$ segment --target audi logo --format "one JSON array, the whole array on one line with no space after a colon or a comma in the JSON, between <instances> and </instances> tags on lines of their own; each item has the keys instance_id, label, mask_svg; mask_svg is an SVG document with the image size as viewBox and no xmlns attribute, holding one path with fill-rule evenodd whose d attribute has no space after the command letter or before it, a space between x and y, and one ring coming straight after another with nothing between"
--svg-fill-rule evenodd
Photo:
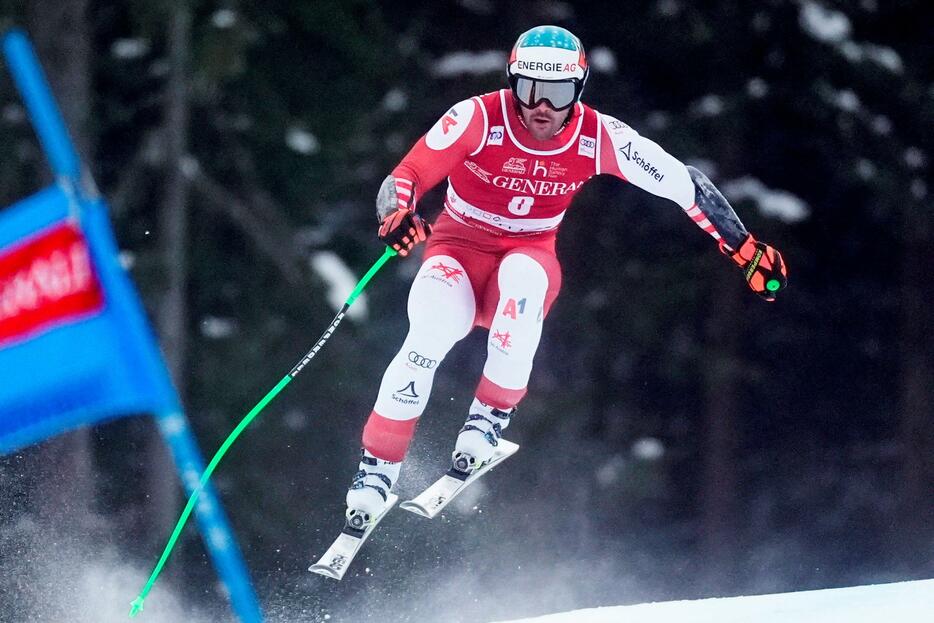
<instances>
[{"instance_id":1,"label":"audi logo","mask_svg":"<svg viewBox=\"0 0 934 623\"><path fill-rule=\"evenodd\" d=\"M422 368L427 369L432 369L438 361L424 357L414 351L409 351L408 358L410 362Z\"/></svg>"}]
</instances>

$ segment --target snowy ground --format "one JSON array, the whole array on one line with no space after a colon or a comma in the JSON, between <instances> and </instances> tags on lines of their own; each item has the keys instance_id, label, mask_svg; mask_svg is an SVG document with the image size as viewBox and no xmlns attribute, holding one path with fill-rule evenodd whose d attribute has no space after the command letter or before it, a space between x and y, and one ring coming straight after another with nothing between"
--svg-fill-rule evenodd
<instances>
[{"instance_id":1,"label":"snowy ground","mask_svg":"<svg viewBox=\"0 0 934 623\"><path fill-rule=\"evenodd\" d=\"M25 520L0 532L0 622L34 622L115 623L128 621L129 603L148 577L149 568L130 563L118 551L105 547L92 550L81 540L50 537ZM869 586L769 595L656 603L586 609L526 619L522 623L771 623L934 623L934 579ZM383 595L360 594L364 603L334 605L329 615L320 608L301 605L301 592L283 596L282 608L266 603L269 623L340 623L344 621L490 621L489 616L471 614L468 608L457 614L445 611L441 604L451 602L451 592L471 591L471 574L446 582L441 578L408 578L411 585L421 587L432 586L432 590L403 591L402 606ZM173 595L165 581L150 594L146 610L136 621L143 623L215 623L233 621L226 607L215 613L200 611ZM525 586L513 595L514 604L533 597L543 610L542 593L572 592L585 575L578 569L573 574L538 578L538 590ZM397 616L377 612L377 605L386 608ZM368 585L379 579L367 576L362 581ZM313 587L318 577L308 578Z\"/></svg>"},{"instance_id":2,"label":"snowy ground","mask_svg":"<svg viewBox=\"0 0 934 623\"><path fill-rule=\"evenodd\" d=\"M486 563L465 554L455 570L450 566L451 552L430 548L434 530L463 530L469 542L478 542L490 525L503 523L492 508L489 513L474 513L459 523L454 516L446 523L408 521L407 512L389 518L355 569L340 584L305 572L298 580L279 571L271 582L280 589L271 591L267 577L262 594L268 623L334 623L376 621L387 623L451 623L503 621L520 613L556 612L584 604L609 603L638 599L640 585L605 561L556 561L509 570L502 576L481 572ZM26 516L0 526L0 623L126 623L130 605L151 572L151 553L120 551L106 536L109 525L98 517L76 536L66 536ZM934 623L934 579L930 580L794 593L584 609L524 619L524 623L857 623ZM216 586L204 585L205 600L193 599L190 590L181 595L183 561L176 559L149 597L138 623L235 623L228 606L216 597ZM504 560L514 560L519 549L542 549L531 537L520 544L508 539L497 542ZM414 571L406 552L418 558L438 558L438 567ZM368 568L366 558L378 563Z\"/></svg>"},{"instance_id":3,"label":"snowy ground","mask_svg":"<svg viewBox=\"0 0 934 623\"><path fill-rule=\"evenodd\" d=\"M921 581L770 595L657 603L588 609L522 620L522 623L654 623L879 623L934 622L934 580Z\"/></svg>"}]
</instances>

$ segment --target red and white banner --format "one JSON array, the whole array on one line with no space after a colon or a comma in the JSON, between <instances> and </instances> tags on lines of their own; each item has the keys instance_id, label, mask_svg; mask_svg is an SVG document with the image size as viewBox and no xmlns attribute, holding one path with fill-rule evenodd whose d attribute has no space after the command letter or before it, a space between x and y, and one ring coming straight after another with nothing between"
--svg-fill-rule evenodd
<instances>
[{"instance_id":1,"label":"red and white banner","mask_svg":"<svg viewBox=\"0 0 934 623\"><path fill-rule=\"evenodd\" d=\"M98 312L103 308L103 292L92 266L87 242L80 230L71 223L61 223L24 243L0 251L0 345L27 337L45 329Z\"/></svg>"}]
</instances>

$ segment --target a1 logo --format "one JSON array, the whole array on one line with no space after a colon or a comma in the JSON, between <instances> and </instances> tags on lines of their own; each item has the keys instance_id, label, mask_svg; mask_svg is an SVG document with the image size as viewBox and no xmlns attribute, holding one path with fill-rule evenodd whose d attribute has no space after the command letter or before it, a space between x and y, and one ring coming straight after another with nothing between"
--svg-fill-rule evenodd
<instances>
[{"instance_id":1,"label":"a1 logo","mask_svg":"<svg viewBox=\"0 0 934 623\"><path fill-rule=\"evenodd\" d=\"M527 299L523 298L517 302L515 299L510 298L507 302L502 313L503 316L508 316L514 319L517 319L517 309L519 314L524 314Z\"/></svg>"}]
</instances>

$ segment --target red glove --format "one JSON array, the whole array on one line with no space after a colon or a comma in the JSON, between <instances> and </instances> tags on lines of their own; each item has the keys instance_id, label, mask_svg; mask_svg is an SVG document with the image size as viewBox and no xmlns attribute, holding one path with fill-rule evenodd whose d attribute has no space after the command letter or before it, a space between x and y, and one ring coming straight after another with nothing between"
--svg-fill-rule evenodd
<instances>
[{"instance_id":1,"label":"red glove","mask_svg":"<svg viewBox=\"0 0 934 623\"><path fill-rule=\"evenodd\" d=\"M412 210L400 208L386 217L381 223L378 233L379 239L387 245L397 251L399 255L404 257L413 249L415 245L426 240L431 231L431 226Z\"/></svg>"},{"instance_id":2,"label":"red glove","mask_svg":"<svg viewBox=\"0 0 934 623\"><path fill-rule=\"evenodd\" d=\"M769 245L755 240L750 233L737 250L733 251L722 245L721 250L737 264L743 271L750 288L765 300L770 302L775 300L776 293L787 286L787 271L783 258L779 251Z\"/></svg>"}]
</instances>

